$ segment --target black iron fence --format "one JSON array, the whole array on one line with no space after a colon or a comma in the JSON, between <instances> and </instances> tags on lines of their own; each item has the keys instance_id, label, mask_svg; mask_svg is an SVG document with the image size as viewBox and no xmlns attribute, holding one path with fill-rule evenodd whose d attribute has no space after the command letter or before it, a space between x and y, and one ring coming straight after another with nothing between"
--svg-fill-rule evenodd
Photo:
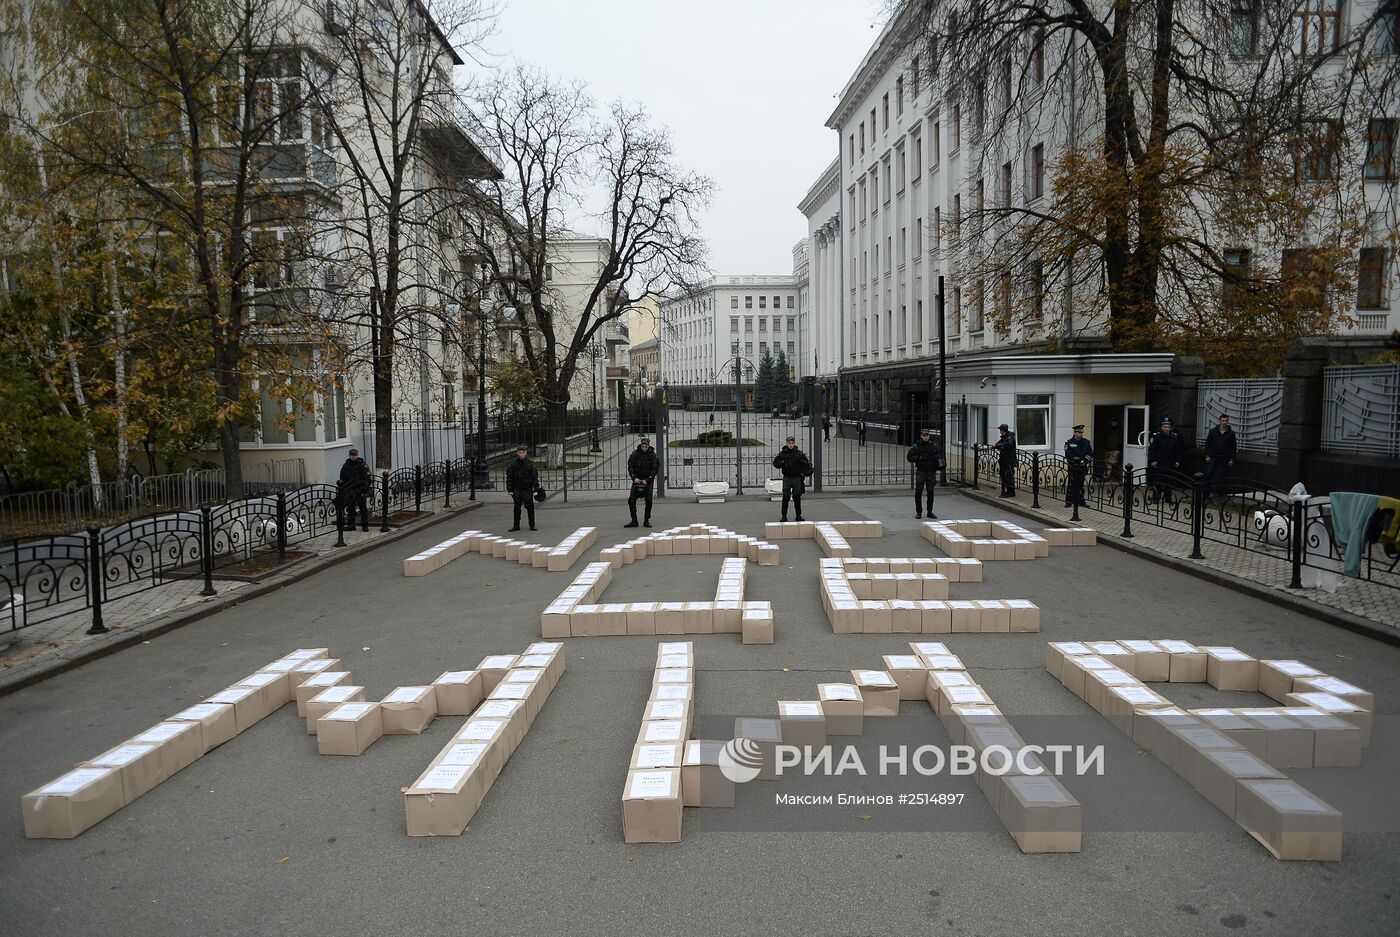
<instances>
[{"instance_id":1,"label":"black iron fence","mask_svg":"<svg viewBox=\"0 0 1400 937\"><path fill-rule=\"evenodd\" d=\"M1122 517L1124 537L1133 538L1133 524L1145 524L1191 537L1191 559L1205 559L1204 548L1218 546L1260 553L1290 565L1290 588L1301 588L1304 570L1341 574L1345 551L1343 539L1333 527L1330 497L1295 498L1251 479L1234 478L1221 482L1166 469L1135 470L1130 464L1117 474L1098 463L1083 473L1081 499L1070 498L1072 479L1070 464L1060 454L1018 450L1011 474L1016 488L1030 491L1033 507L1038 508L1043 497L1073 508L1072 520L1078 521L1081 509ZM1364 538L1357 579L1400 590L1400 549L1381 540L1390 519L1388 511L1377 510L1363 532L1347 534ZM1000 453L990 447L975 447L971 487L1000 482Z\"/></svg>"}]
</instances>

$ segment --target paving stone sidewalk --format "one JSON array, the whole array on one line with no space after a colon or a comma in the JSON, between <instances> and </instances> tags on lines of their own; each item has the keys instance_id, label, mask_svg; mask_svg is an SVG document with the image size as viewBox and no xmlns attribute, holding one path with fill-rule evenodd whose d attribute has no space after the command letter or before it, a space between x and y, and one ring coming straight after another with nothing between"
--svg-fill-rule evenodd
<instances>
[{"instance_id":1,"label":"paving stone sidewalk","mask_svg":"<svg viewBox=\"0 0 1400 937\"><path fill-rule=\"evenodd\" d=\"M1132 526L1132 539L1124 542L1229 576L1248 580L1258 585L1363 618L1370 622L1400 631L1400 582L1400 576L1385 577L1397 585L1387 585L1386 581L1372 582L1341 576L1337 591L1332 593L1319 589L1291 589L1288 585L1291 580L1291 565L1282 547L1270 552L1266 544L1257 544L1248 549L1204 539L1201 548L1204 559L1191 559L1192 538L1188 533L1152 524L1150 518L1134 516ZM1015 498L999 499L992 490L982 492L993 503L1015 504L1018 509L1039 516L1049 525L1093 527L1103 535L1120 538L1123 531L1121 507L1111 513L1081 508L1078 524L1071 522L1072 511L1045 494L1041 495L1039 508L1033 508L1030 492L1019 490Z\"/></svg>"}]
</instances>

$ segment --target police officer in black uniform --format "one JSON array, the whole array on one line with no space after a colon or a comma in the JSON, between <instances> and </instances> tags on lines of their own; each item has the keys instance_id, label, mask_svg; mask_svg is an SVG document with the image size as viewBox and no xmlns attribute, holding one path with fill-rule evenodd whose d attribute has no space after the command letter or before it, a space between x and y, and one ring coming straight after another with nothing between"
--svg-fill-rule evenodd
<instances>
[{"instance_id":1,"label":"police officer in black uniform","mask_svg":"<svg viewBox=\"0 0 1400 937\"><path fill-rule=\"evenodd\" d=\"M538 473L532 461L528 458L526 446L522 444L517 447L516 459L511 462L506 470L506 486L513 499L513 526L510 531L520 531L521 507L527 510L530 531L536 530L534 493L539 487Z\"/></svg>"},{"instance_id":2,"label":"police officer in black uniform","mask_svg":"<svg viewBox=\"0 0 1400 937\"><path fill-rule=\"evenodd\" d=\"M931 441L931 431L923 428L919 435L919 439L908 451L905 459L915 467L915 496L916 518L922 518L925 512L925 490L926 492L926 513L930 519L936 519L933 509L938 470L943 467L943 457L939 446Z\"/></svg>"},{"instance_id":3,"label":"police officer in black uniform","mask_svg":"<svg viewBox=\"0 0 1400 937\"><path fill-rule=\"evenodd\" d=\"M366 462L360 457L357 449L351 448L340 472L336 508L341 517L342 529L354 530L355 524L355 517L358 510L363 531L369 531L368 500L373 488L371 472Z\"/></svg>"},{"instance_id":4,"label":"police officer in black uniform","mask_svg":"<svg viewBox=\"0 0 1400 937\"><path fill-rule=\"evenodd\" d=\"M630 456L627 465L628 473L631 479L631 489L628 504L631 520L625 527L634 528L638 526L637 515L637 502L640 497L645 499L644 523L649 529L653 502L653 485L660 468L660 459L651 447L648 438L642 437L637 448Z\"/></svg>"},{"instance_id":5,"label":"police officer in black uniform","mask_svg":"<svg viewBox=\"0 0 1400 937\"><path fill-rule=\"evenodd\" d=\"M1001 489L1000 497L1009 498L1015 496L1015 471L1017 459L1016 440L1015 435L1009 429L1007 424L1003 423L998 426L1000 438L991 446L999 452L999 466Z\"/></svg>"},{"instance_id":6,"label":"police officer in black uniform","mask_svg":"<svg viewBox=\"0 0 1400 937\"><path fill-rule=\"evenodd\" d=\"M1064 455L1068 468L1067 492L1065 506L1077 505L1083 507L1087 507L1084 497L1084 486L1085 478L1093 463L1094 453L1092 443L1084 437L1085 424L1078 424L1073 427L1073 436L1064 444Z\"/></svg>"},{"instance_id":7,"label":"police officer in black uniform","mask_svg":"<svg viewBox=\"0 0 1400 937\"><path fill-rule=\"evenodd\" d=\"M1180 460L1184 445L1182 437L1174 431L1172 422L1169 417L1164 417L1161 422L1159 432L1153 434L1149 441L1147 455L1151 488L1149 496L1151 502L1163 500L1170 504L1175 503L1172 486L1172 475L1180 469Z\"/></svg>"},{"instance_id":8,"label":"police officer in black uniform","mask_svg":"<svg viewBox=\"0 0 1400 937\"><path fill-rule=\"evenodd\" d=\"M790 498L795 507L797 521L803 521L801 502L801 495L805 488L805 477L812 475L814 470L807 456L797 448L795 436L787 436L785 445L774 458L772 462L773 467L778 468L783 476L781 521L788 521L788 507Z\"/></svg>"}]
</instances>

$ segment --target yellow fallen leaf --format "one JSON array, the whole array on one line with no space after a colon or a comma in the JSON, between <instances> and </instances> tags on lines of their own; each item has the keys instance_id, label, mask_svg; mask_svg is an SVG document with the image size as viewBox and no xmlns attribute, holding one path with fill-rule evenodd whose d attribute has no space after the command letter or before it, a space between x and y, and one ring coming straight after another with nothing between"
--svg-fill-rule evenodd
<instances>
[{"instance_id":1,"label":"yellow fallen leaf","mask_svg":"<svg viewBox=\"0 0 1400 937\"><path fill-rule=\"evenodd\" d=\"M230 642L224 642L220 645L223 647L228 647Z\"/></svg>"},{"instance_id":2,"label":"yellow fallen leaf","mask_svg":"<svg viewBox=\"0 0 1400 937\"><path fill-rule=\"evenodd\" d=\"M867 821L873 818L871 815L858 815L857 820Z\"/></svg>"},{"instance_id":3,"label":"yellow fallen leaf","mask_svg":"<svg viewBox=\"0 0 1400 937\"><path fill-rule=\"evenodd\" d=\"M289 855L285 855L275 861L278 865L286 862L290 859Z\"/></svg>"}]
</instances>

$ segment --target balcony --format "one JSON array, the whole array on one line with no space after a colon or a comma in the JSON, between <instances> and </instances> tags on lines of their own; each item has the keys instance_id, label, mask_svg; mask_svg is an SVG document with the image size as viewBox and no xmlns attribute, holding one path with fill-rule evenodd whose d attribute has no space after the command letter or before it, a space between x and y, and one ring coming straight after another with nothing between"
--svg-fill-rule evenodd
<instances>
[{"instance_id":1,"label":"balcony","mask_svg":"<svg viewBox=\"0 0 1400 937\"><path fill-rule=\"evenodd\" d=\"M626 380L629 376L629 368L625 366L610 365L606 367L606 378L610 380Z\"/></svg>"},{"instance_id":2,"label":"balcony","mask_svg":"<svg viewBox=\"0 0 1400 937\"><path fill-rule=\"evenodd\" d=\"M625 323L619 320L612 320L604 324L602 331L603 340L609 344L630 345L629 328Z\"/></svg>"}]
</instances>

